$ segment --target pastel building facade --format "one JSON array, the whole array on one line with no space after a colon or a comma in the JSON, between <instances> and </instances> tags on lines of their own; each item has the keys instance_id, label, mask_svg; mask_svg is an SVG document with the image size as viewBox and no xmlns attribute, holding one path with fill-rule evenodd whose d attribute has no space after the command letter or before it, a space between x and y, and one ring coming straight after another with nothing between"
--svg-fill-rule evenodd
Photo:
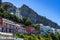
<instances>
[{"instance_id":1,"label":"pastel building facade","mask_svg":"<svg viewBox=\"0 0 60 40\"><path fill-rule=\"evenodd\" d=\"M0 17L0 32L2 32L13 33L17 32L22 33L31 33L35 31L35 28L27 26L28 27L24 28L23 29L22 24L19 24L7 19L3 18Z\"/></svg>"},{"instance_id":2,"label":"pastel building facade","mask_svg":"<svg viewBox=\"0 0 60 40\"><path fill-rule=\"evenodd\" d=\"M17 31L19 29L17 28L21 26L19 26L12 21L2 18L0 18L0 32L9 32L13 33Z\"/></svg>"},{"instance_id":3,"label":"pastel building facade","mask_svg":"<svg viewBox=\"0 0 60 40\"><path fill-rule=\"evenodd\" d=\"M18 32L21 33L29 34L32 33L36 33L36 32L35 28L28 26L25 27L27 28L22 28L18 29Z\"/></svg>"}]
</instances>

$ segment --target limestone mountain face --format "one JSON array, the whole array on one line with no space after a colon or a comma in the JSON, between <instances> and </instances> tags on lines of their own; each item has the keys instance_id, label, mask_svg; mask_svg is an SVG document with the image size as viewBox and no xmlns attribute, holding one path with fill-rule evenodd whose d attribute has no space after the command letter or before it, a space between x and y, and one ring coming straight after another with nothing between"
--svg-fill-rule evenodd
<instances>
[{"instance_id":1,"label":"limestone mountain face","mask_svg":"<svg viewBox=\"0 0 60 40\"><path fill-rule=\"evenodd\" d=\"M31 19L32 23L36 23L40 24L41 23L47 26L50 26L56 28L60 28L59 26L57 26L59 25L54 22L48 19L47 18L37 14L37 13L33 11L35 10L33 10L27 6L25 5L23 5L20 9L21 14L23 17L27 17L27 18Z\"/></svg>"},{"instance_id":2,"label":"limestone mountain face","mask_svg":"<svg viewBox=\"0 0 60 40\"><path fill-rule=\"evenodd\" d=\"M32 22L33 23L37 24L35 23L39 24L42 23L42 24L56 28L60 28L60 26L56 23L48 19L47 18L37 14L36 12L27 6L25 5L21 6L19 9L20 13L19 13L22 17L26 17L30 19ZM10 4L12 7L7 10L10 14L12 11L15 15L16 14L16 10L17 8L12 4L8 2L4 2L3 5L6 4ZM20 18L20 17L19 16L19 18Z\"/></svg>"},{"instance_id":3,"label":"limestone mountain face","mask_svg":"<svg viewBox=\"0 0 60 40\"><path fill-rule=\"evenodd\" d=\"M23 5L20 9L21 14L23 17L27 17L27 18L31 19L32 23L36 23L37 19L35 18L37 18L37 14L31 9L29 7L25 5Z\"/></svg>"}]
</instances>

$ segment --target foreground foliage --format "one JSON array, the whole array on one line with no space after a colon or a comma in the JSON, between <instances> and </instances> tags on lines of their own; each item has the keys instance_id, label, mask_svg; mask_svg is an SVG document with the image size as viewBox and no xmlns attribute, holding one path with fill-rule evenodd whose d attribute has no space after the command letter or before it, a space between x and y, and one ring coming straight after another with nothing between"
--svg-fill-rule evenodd
<instances>
[{"instance_id":1,"label":"foreground foliage","mask_svg":"<svg viewBox=\"0 0 60 40\"><path fill-rule=\"evenodd\" d=\"M25 40L60 40L60 34L55 34L51 33L47 34L25 34L21 33L20 35L20 33L16 33L16 36L20 38L23 38Z\"/></svg>"}]
</instances>

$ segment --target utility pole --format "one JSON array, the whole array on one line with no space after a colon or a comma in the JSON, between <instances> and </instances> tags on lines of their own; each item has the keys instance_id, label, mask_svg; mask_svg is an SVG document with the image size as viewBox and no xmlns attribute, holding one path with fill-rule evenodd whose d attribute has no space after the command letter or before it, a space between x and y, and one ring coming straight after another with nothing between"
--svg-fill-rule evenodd
<instances>
[{"instance_id":1,"label":"utility pole","mask_svg":"<svg viewBox=\"0 0 60 40\"><path fill-rule=\"evenodd\" d=\"M0 7L1 9L2 1L2 0L0 0Z\"/></svg>"}]
</instances>

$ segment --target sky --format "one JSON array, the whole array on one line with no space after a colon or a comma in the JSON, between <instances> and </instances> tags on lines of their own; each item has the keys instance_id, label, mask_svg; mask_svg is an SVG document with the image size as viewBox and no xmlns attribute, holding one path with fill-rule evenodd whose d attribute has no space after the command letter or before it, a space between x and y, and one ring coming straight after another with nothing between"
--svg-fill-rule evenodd
<instances>
[{"instance_id":1,"label":"sky","mask_svg":"<svg viewBox=\"0 0 60 40\"><path fill-rule=\"evenodd\" d=\"M10 2L15 5L15 6L19 8L20 7L24 4L26 4L28 6L40 15L41 15L51 20L59 25L60 25L60 0L1 0L4 2Z\"/></svg>"}]
</instances>

